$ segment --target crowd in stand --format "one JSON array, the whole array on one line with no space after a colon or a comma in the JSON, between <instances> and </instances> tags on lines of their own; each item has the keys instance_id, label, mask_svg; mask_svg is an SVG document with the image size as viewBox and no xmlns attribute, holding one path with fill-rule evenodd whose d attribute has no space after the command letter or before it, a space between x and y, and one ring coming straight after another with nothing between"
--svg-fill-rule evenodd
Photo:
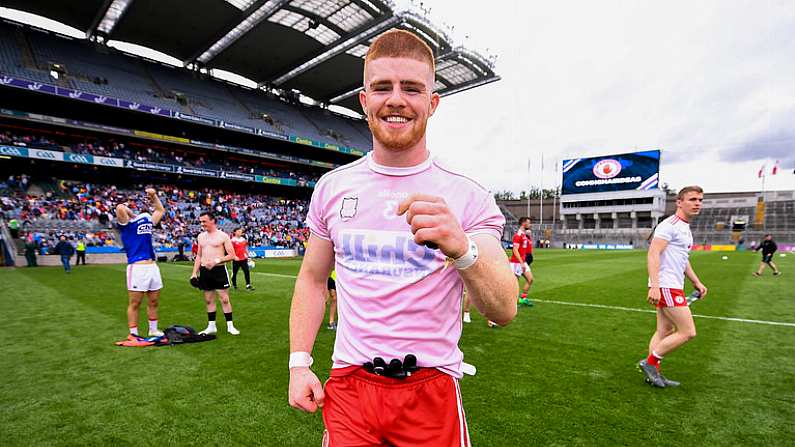
<instances>
[{"instance_id":1,"label":"crowd in stand","mask_svg":"<svg viewBox=\"0 0 795 447\"><path fill-rule=\"evenodd\" d=\"M230 160L228 156L219 153L217 157L212 157L206 151L202 152L186 150L160 148L137 144L131 146L122 142L110 139L106 141L93 138L87 138L88 142L73 143L57 142L47 137L36 135L21 134L6 130L0 132L0 144L12 145L107 157L112 157L141 162L153 162L187 167L200 168L247 174L252 174L275 177L295 179L300 182L316 181L318 176L293 171L274 169L263 165L259 165L254 161Z\"/></svg>"},{"instance_id":2,"label":"crowd in stand","mask_svg":"<svg viewBox=\"0 0 795 447\"><path fill-rule=\"evenodd\" d=\"M30 231L19 233L24 242L28 242L32 241L36 246L39 254L51 254L53 249L58 243L60 236L65 236L68 242L75 246L82 241L86 247L96 247L115 246L117 242L113 232L100 230L96 231L62 231L51 230L47 231Z\"/></svg>"},{"instance_id":3,"label":"crowd in stand","mask_svg":"<svg viewBox=\"0 0 795 447\"><path fill-rule=\"evenodd\" d=\"M62 234L75 241L83 240L88 247L119 245L112 230L115 220L115 205L124 201L137 212L151 211L143 193L144 185L139 185L133 189L119 189L115 186L63 181L56 181L54 190L38 195L28 194L29 177L23 175L11 177L0 184L0 210L6 220L17 222L20 236L35 241L41 252L54 245ZM167 212L153 235L156 249L191 245L199 231L198 218L202 211L208 210L214 213L219 227L228 232L242 226L251 246L271 246L289 248L301 248L310 235L304 223L308 201L280 199L264 195L238 193L214 189L192 190L170 185L156 187ZM68 223L82 223L86 230L65 228Z\"/></svg>"},{"instance_id":4,"label":"crowd in stand","mask_svg":"<svg viewBox=\"0 0 795 447\"><path fill-rule=\"evenodd\" d=\"M108 229L113 215L111 211L114 202L119 197L115 186L101 186L88 183L82 183L61 181L57 182L57 190L51 190L39 195L29 195L27 191L29 181L26 175L10 177L0 185L2 210L8 219L14 217L24 224L37 220L78 221L95 221Z\"/></svg>"},{"instance_id":5,"label":"crowd in stand","mask_svg":"<svg viewBox=\"0 0 795 447\"><path fill-rule=\"evenodd\" d=\"M308 230L304 225L307 206L307 202L302 200L286 200L264 195L245 194L209 189L199 191L182 189L174 186L160 187L161 200L166 208L166 215L161 223L162 231L155 234L155 246L173 247L201 231L198 225L199 214L205 210L212 211L220 228L230 232L237 227L243 227L251 246L274 246L290 248L296 248L308 238ZM134 201L136 208L145 206L141 196Z\"/></svg>"},{"instance_id":6,"label":"crowd in stand","mask_svg":"<svg viewBox=\"0 0 795 447\"><path fill-rule=\"evenodd\" d=\"M62 150L62 146L50 139L39 135L20 135L7 131L0 131L0 144L27 147L31 147L55 150Z\"/></svg>"}]
</instances>

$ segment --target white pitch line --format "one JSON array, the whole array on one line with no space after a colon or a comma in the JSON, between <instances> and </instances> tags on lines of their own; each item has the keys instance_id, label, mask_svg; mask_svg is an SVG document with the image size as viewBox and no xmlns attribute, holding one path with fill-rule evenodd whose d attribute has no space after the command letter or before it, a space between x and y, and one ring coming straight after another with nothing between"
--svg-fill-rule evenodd
<instances>
[{"instance_id":1,"label":"white pitch line","mask_svg":"<svg viewBox=\"0 0 795 447\"><path fill-rule=\"evenodd\" d=\"M634 312L649 313L657 313L653 310L643 309L587 303L571 302L554 300L532 299L533 302L584 307L598 308L614 310L618 310ZM731 317L725 317L705 315L693 314L692 316L698 318L713 319L729 321L777 326L795 327L795 323L747 319ZM295 279L298 276L261 272L250 272L254 274ZM177 266L184 267L193 267L191 266L177 264Z\"/></svg>"},{"instance_id":2,"label":"white pitch line","mask_svg":"<svg viewBox=\"0 0 795 447\"><path fill-rule=\"evenodd\" d=\"M255 274L269 276L287 278L296 279L297 277L298 276L292 275L278 274L274 273L258 272L250 271L251 274Z\"/></svg>"},{"instance_id":3,"label":"white pitch line","mask_svg":"<svg viewBox=\"0 0 795 447\"><path fill-rule=\"evenodd\" d=\"M645 309L632 308L619 306L614 306L598 304L585 303L537 299L532 299L533 302L574 306L598 308L614 310L648 313L656 313L656 311ZM795 327L795 323L760 320L747 319L731 317L726 317L706 315L693 314L693 317L700 318L748 323L790 327Z\"/></svg>"}]
</instances>

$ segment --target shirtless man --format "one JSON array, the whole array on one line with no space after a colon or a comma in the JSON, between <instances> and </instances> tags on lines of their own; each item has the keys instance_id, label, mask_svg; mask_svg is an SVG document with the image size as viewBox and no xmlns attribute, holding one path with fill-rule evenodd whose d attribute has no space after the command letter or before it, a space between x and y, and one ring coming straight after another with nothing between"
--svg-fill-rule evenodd
<instances>
[{"instance_id":1,"label":"shirtless man","mask_svg":"<svg viewBox=\"0 0 795 447\"><path fill-rule=\"evenodd\" d=\"M204 231L197 237L198 249L191 278L199 278L199 288L203 290L207 307L208 327L199 334L213 334L217 333L216 322L216 309L215 294L219 296L227 325L227 331L232 335L239 335L239 331L234 327L231 303L228 290L230 286L229 276L225 263L234 260L235 254L231 241L227 234L217 229L215 218L211 212L202 212L199 219L201 226Z\"/></svg>"}]
</instances>

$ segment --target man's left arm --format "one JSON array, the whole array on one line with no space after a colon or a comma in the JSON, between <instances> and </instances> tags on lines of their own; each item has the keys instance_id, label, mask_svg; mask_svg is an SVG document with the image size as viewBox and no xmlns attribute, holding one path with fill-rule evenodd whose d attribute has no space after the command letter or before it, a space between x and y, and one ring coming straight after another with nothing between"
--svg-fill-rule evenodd
<instances>
[{"instance_id":1,"label":"man's left arm","mask_svg":"<svg viewBox=\"0 0 795 447\"><path fill-rule=\"evenodd\" d=\"M165 213L165 209L157 194L157 191L153 188L146 188L145 192L153 206L154 206L155 210L152 216L152 221L155 226L160 222Z\"/></svg>"},{"instance_id":2,"label":"man's left arm","mask_svg":"<svg viewBox=\"0 0 795 447\"><path fill-rule=\"evenodd\" d=\"M692 283L694 287L698 290L702 299L707 295L708 289L703 285L693 269L689 261L685 270L685 274Z\"/></svg>"},{"instance_id":3,"label":"man's left arm","mask_svg":"<svg viewBox=\"0 0 795 447\"><path fill-rule=\"evenodd\" d=\"M478 248L478 258L474 264L467 268L459 271L471 301L484 316L502 326L508 324L515 318L517 310L516 299L518 292L518 283L510 269L503 249L499 241L491 235L477 234L470 237Z\"/></svg>"},{"instance_id":4,"label":"man's left arm","mask_svg":"<svg viewBox=\"0 0 795 447\"><path fill-rule=\"evenodd\" d=\"M224 246L226 253L226 255L220 258L219 264L234 260L235 256L234 248L232 245L231 240L227 234L224 241Z\"/></svg>"}]
</instances>

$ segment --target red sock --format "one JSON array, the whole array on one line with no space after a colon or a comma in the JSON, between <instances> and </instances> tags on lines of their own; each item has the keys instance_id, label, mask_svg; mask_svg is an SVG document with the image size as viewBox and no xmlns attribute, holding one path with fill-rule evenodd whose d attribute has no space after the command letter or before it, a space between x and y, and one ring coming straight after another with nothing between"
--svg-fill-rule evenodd
<instances>
[{"instance_id":1,"label":"red sock","mask_svg":"<svg viewBox=\"0 0 795 447\"><path fill-rule=\"evenodd\" d=\"M522 293L521 296L521 298L527 298L527 293Z\"/></svg>"},{"instance_id":2,"label":"red sock","mask_svg":"<svg viewBox=\"0 0 795 447\"><path fill-rule=\"evenodd\" d=\"M647 363L654 366L658 369L660 368L660 362L662 359L657 357L653 354L650 354L647 358Z\"/></svg>"}]
</instances>

